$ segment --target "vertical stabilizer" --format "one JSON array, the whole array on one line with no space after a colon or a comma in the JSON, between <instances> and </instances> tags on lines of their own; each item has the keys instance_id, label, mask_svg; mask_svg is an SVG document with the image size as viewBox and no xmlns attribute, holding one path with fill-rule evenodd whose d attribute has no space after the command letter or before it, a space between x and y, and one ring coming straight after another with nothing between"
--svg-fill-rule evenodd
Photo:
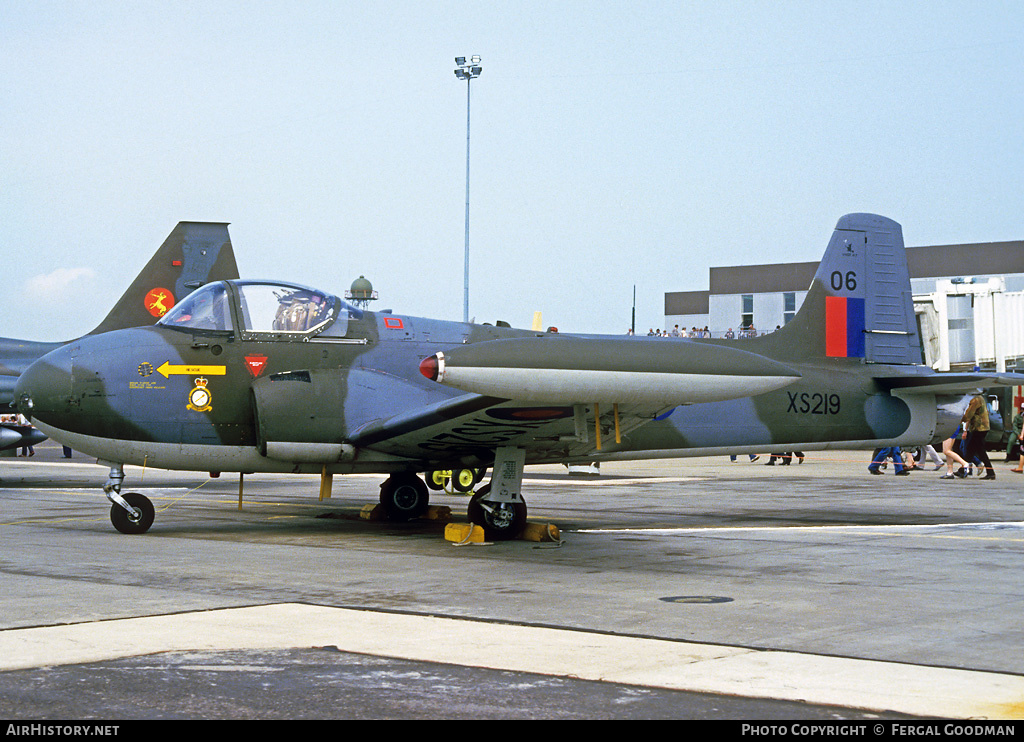
<instances>
[{"instance_id":1,"label":"vertical stabilizer","mask_svg":"<svg viewBox=\"0 0 1024 742\"><path fill-rule=\"evenodd\" d=\"M192 222L179 222L149 262L107 316L90 334L96 334L113 330L154 324L175 304L196 288L208 282L238 278L238 271L226 223Z\"/></svg>"},{"instance_id":2,"label":"vertical stabilizer","mask_svg":"<svg viewBox=\"0 0 1024 742\"><path fill-rule=\"evenodd\" d=\"M918 364L922 362L921 345L913 308L911 287L901 228L895 221L874 214L849 214L839 220L804 302L795 318L783 328L764 339L772 356L797 359L825 358L857 360L868 363L899 364Z\"/></svg>"}]
</instances>

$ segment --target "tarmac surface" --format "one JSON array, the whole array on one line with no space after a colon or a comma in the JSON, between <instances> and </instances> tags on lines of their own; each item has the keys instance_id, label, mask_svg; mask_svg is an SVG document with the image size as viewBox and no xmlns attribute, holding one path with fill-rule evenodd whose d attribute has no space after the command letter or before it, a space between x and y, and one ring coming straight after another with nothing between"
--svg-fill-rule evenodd
<instances>
[{"instance_id":1,"label":"tarmac surface","mask_svg":"<svg viewBox=\"0 0 1024 742\"><path fill-rule=\"evenodd\" d=\"M156 524L142 537L116 533L101 489L107 470L77 453L70 461L49 441L31 458L0 458L0 719L62 719L898 719L902 718L1017 719L1024 717L1024 590L1024 479L998 457L996 481L942 481L932 468L903 477L868 475L869 452L810 452L804 463L782 467L724 457L603 464L600 477L570 476L563 467L528 467L524 490L532 522L556 524L562 540L458 545L444 539L444 521L391 524L359 518L363 505L375 503L382 475L335 477L332 499L318 502L318 476L246 475L241 510L238 476L126 468L125 491L143 491L157 506ZM435 492L431 503L451 508L454 521L465 521L466 496Z\"/></svg>"}]
</instances>

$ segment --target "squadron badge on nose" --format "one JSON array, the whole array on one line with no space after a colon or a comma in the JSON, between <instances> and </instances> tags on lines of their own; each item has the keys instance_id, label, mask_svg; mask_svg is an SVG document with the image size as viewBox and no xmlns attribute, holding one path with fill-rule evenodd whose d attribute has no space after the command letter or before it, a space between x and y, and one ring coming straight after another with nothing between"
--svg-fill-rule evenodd
<instances>
[{"instance_id":1,"label":"squadron badge on nose","mask_svg":"<svg viewBox=\"0 0 1024 742\"><path fill-rule=\"evenodd\" d=\"M212 396L207 386L208 380L201 377L195 379L195 387L189 392L189 401L187 408L194 411L203 412L209 411L212 407Z\"/></svg>"}]
</instances>

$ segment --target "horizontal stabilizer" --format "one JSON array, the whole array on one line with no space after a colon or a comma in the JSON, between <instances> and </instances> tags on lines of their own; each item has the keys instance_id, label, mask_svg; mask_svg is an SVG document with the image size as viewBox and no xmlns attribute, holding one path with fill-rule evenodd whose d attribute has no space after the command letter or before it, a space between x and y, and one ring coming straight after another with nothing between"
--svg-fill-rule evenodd
<instances>
[{"instance_id":1,"label":"horizontal stabilizer","mask_svg":"<svg viewBox=\"0 0 1024 742\"><path fill-rule=\"evenodd\" d=\"M932 373L916 375L900 375L874 378L879 385L891 391L898 391L904 394L941 394L966 393L981 388L1024 385L1024 374L1016 373Z\"/></svg>"}]
</instances>

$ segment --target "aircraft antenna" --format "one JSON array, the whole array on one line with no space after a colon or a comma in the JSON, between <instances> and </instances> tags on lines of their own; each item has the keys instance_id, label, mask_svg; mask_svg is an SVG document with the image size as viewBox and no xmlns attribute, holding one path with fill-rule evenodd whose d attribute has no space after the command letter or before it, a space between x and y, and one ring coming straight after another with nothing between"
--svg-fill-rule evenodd
<instances>
[{"instance_id":1,"label":"aircraft antenna","mask_svg":"<svg viewBox=\"0 0 1024 742\"><path fill-rule=\"evenodd\" d=\"M357 306L362 309L368 309L369 305L371 301L377 300L378 294L373 288L371 282L362 275L352 283L349 291L346 292L345 298L351 301Z\"/></svg>"}]
</instances>

